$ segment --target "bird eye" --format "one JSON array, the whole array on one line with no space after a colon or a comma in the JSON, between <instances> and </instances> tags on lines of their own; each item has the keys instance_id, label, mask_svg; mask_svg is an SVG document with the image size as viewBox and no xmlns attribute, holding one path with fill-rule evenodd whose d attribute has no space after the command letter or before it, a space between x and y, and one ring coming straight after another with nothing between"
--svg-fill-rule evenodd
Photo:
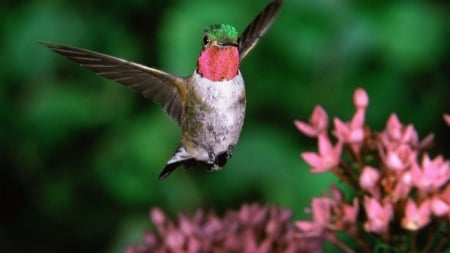
<instances>
[{"instance_id":1,"label":"bird eye","mask_svg":"<svg viewBox=\"0 0 450 253\"><path fill-rule=\"evenodd\" d=\"M203 44L206 45L209 43L209 39L207 35L206 34L203 38Z\"/></svg>"}]
</instances>

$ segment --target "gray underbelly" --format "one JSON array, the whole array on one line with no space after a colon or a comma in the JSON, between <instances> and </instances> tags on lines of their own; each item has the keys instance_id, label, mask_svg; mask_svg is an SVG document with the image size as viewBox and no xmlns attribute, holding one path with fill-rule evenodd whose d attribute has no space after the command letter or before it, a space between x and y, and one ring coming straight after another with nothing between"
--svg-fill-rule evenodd
<instances>
[{"instance_id":1,"label":"gray underbelly","mask_svg":"<svg viewBox=\"0 0 450 253\"><path fill-rule=\"evenodd\" d=\"M194 157L200 160L204 160L208 159L208 152L211 151L217 154L227 151L230 145L234 146L238 141L243 124L245 115L245 104L229 110L216 110L207 112L198 110L192 121L185 125L186 129L184 129L183 144L192 155Z\"/></svg>"}]
</instances>

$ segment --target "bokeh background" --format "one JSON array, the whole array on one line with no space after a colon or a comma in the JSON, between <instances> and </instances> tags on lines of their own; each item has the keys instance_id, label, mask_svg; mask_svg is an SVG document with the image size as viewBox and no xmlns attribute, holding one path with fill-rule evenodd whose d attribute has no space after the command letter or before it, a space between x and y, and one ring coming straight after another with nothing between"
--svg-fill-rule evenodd
<instances>
[{"instance_id":1,"label":"bokeh background","mask_svg":"<svg viewBox=\"0 0 450 253\"><path fill-rule=\"evenodd\" d=\"M162 69L180 76L187 76L193 72L200 49L203 28L213 23L230 23L242 31L268 1L254 0L238 1L186 0L130 0L58 1L30 0L26 1L1 1L0 10L0 252L122 252L126 245L142 240L142 232L149 228L148 211L151 206L158 206L173 215L180 211L191 212L201 207L222 213L229 208L237 208L243 203L253 202L277 204L292 209L296 218L308 217L304 212L312 196L323 193L334 180L329 174L310 175L307 166L298 156L301 151L316 150L315 141L302 136L292 125L294 119L307 120L314 106L321 103L329 114L347 120L353 115L352 92L357 87L364 87L371 98L366 121L375 129L382 129L389 114L395 111L403 122L415 124L422 138L430 131L437 135L434 151L450 155L449 129L442 120L442 114L450 111L450 36L449 5L444 1L388 1L286 0L278 20L242 64L241 69L246 80L248 105L245 126L233 157L222 171L211 173L193 170L178 170L165 180L158 181L157 176L178 145L179 130L157 105L113 82L103 79L39 45L37 41L58 42L102 52Z\"/></svg>"}]
</instances>

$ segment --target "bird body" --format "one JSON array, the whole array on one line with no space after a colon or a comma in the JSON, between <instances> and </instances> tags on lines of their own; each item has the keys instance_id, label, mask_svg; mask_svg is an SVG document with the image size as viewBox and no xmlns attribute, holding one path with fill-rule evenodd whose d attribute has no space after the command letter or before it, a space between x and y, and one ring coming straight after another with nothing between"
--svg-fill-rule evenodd
<instances>
[{"instance_id":1,"label":"bird body","mask_svg":"<svg viewBox=\"0 0 450 253\"><path fill-rule=\"evenodd\" d=\"M281 0L274 0L251 23L240 37L233 26L222 24L211 25L204 30L202 51L197 61L197 66L193 74L188 77L179 77L159 70L112 56L84 49L63 45L40 42L52 50L67 57L99 75L117 82L157 102L181 128L181 138L180 145L159 175L160 179L165 178L180 165L187 167L196 166L204 167L209 170L216 170L221 169L232 155L239 138L242 129L245 116L246 99L244 82L239 67L242 60L271 25L281 6Z\"/></svg>"}]
</instances>

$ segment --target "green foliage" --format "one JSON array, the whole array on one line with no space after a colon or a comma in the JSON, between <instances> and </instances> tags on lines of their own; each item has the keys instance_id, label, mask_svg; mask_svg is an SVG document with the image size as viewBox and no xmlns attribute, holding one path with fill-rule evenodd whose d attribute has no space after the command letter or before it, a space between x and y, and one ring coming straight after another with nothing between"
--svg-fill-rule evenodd
<instances>
[{"instance_id":1,"label":"green foliage","mask_svg":"<svg viewBox=\"0 0 450 253\"><path fill-rule=\"evenodd\" d=\"M324 191L331 179L327 175L311 177L307 166L298 155L300 151L310 150L314 142L298 134L291 122L297 118L306 119L315 104L322 104L331 115L351 115L353 108L349 105L354 87L361 86L367 90L371 99L367 122L380 129L390 112L397 112L402 121L414 123L422 134L432 131L442 137L435 146L448 155L449 138L441 116L443 112L450 112L449 60L448 9L442 2L412 1L393 2L287 1L274 25L242 63L241 69L247 84L247 119L236 152L224 170L212 173L178 170L162 182L156 177L178 145L179 132L175 124L153 103L112 82L98 77L42 47L37 41L57 42L98 51L135 61L183 76L193 73L201 45L203 29L211 24L226 23L235 26L240 33L266 3L262 1L181 1L32 1L1 3L0 44L0 179L2 202L0 237L0 252L110 252L120 252L132 234L140 234L143 226L130 226L146 219L148 208L156 205L173 214L180 211L210 208L222 213L226 208L237 207L244 202L270 202L293 208L295 217L302 217L311 197Z\"/></svg>"}]
</instances>

